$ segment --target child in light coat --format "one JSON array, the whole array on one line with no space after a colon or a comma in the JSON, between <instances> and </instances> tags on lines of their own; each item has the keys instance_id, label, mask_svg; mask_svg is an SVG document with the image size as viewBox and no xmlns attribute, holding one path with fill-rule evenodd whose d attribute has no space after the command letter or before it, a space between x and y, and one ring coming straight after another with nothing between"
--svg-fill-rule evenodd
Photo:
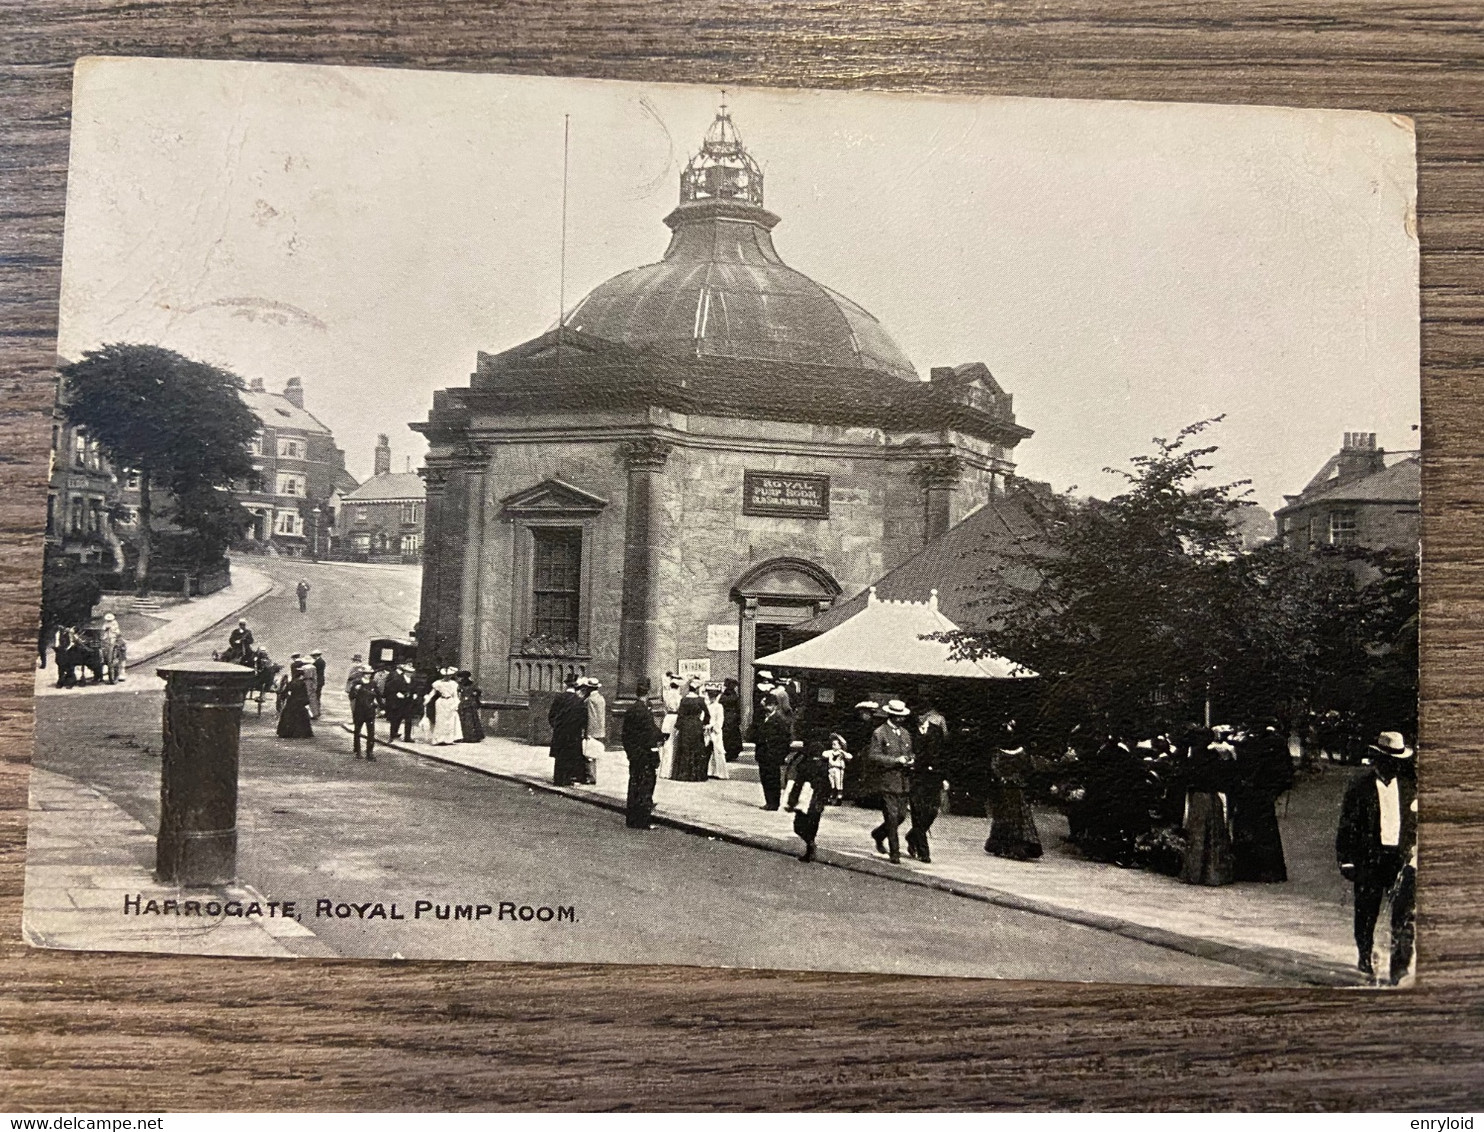
<instances>
[{"instance_id":1,"label":"child in light coat","mask_svg":"<svg viewBox=\"0 0 1484 1132\"><path fill-rule=\"evenodd\" d=\"M853 758L843 737L837 733L831 733L830 738L830 747L824 752L828 767L828 775L831 793L829 804L838 805L843 803L843 793L846 763Z\"/></svg>"}]
</instances>

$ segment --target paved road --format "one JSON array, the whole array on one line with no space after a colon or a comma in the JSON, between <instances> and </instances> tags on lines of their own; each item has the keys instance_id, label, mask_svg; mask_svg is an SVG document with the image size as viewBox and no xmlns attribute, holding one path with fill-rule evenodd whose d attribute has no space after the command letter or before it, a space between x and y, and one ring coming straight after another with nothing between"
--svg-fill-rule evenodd
<instances>
[{"instance_id":1,"label":"paved road","mask_svg":"<svg viewBox=\"0 0 1484 1132\"><path fill-rule=\"evenodd\" d=\"M291 558L243 558L242 563L274 579L274 590L245 613L259 646L267 649L275 661L284 662L294 652L308 653L316 647L324 651L328 666L326 679L331 689L342 687L352 654L365 655L372 637L407 637L418 616L422 568L415 566L383 566L307 562ZM229 625L209 638L202 638L159 659L158 663L210 659L211 651L225 648ZM300 613L294 588L302 578L311 585L307 612ZM338 710L344 697L331 697Z\"/></svg>"},{"instance_id":2,"label":"paved road","mask_svg":"<svg viewBox=\"0 0 1484 1132\"><path fill-rule=\"evenodd\" d=\"M291 743L274 738L271 717L248 715L244 726L239 817L241 875L272 898L301 901L307 925L343 955L644 962L1122 981L1262 983L1260 976L1112 935L929 890L665 829L631 833L616 814L393 751L370 764L352 760L344 732L322 724L314 741ZM151 829L158 821L159 692L47 697L38 702L38 763L98 788ZM408 625L407 604L416 600L413 571L267 563L283 587L249 614L257 634L277 654L321 644L332 654L332 676L363 637ZM576 922L411 919L419 898L434 904L574 908ZM313 917L318 902L396 905L406 920ZM315 587L308 613L300 615L290 587L303 572ZM182 651L207 656L208 641Z\"/></svg>"}]
</instances>

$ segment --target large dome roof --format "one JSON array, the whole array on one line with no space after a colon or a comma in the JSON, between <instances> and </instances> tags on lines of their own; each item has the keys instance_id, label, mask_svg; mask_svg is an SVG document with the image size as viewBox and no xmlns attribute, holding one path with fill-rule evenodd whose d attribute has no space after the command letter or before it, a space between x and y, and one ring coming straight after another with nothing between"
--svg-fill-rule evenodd
<instances>
[{"instance_id":1,"label":"large dome roof","mask_svg":"<svg viewBox=\"0 0 1484 1132\"><path fill-rule=\"evenodd\" d=\"M715 356L870 369L913 381L920 380L912 364L869 311L784 264L773 247L771 230L779 218L762 207L762 173L745 151L724 109L708 132L702 149L681 174L681 203L664 221L674 233L662 260L621 274L598 286L569 312L563 326L604 339L679 356Z\"/></svg>"}]
</instances>

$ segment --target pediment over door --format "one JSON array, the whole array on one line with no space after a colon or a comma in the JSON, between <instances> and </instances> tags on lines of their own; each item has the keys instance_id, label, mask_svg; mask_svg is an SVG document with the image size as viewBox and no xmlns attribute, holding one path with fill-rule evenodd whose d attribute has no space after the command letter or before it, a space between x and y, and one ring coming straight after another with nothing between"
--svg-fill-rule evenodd
<instances>
[{"instance_id":1,"label":"pediment over door","mask_svg":"<svg viewBox=\"0 0 1484 1132\"><path fill-rule=\"evenodd\" d=\"M549 479L509 496L501 501L501 509L505 514L527 516L556 515L594 515L609 505L607 500L559 480Z\"/></svg>"},{"instance_id":2,"label":"pediment over door","mask_svg":"<svg viewBox=\"0 0 1484 1132\"><path fill-rule=\"evenodd\" d=\"M776 558L757 565L746 572L732 588L733 599L750 598L781 600L791 603L815 603L828 607L842 591L838 583L822 566L804 559L792 558Z\"/></svg>"}]
</instances>

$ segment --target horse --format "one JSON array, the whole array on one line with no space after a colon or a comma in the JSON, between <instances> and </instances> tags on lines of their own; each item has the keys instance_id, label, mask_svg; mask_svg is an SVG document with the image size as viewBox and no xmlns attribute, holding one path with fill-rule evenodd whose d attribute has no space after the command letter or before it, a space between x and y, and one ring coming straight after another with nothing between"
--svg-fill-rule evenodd
<instances>
[{"instance_id":1,"label":"horse","mask_svg":"<svg viewBox=\"0 0 1484 1132\"><path fill-rule=\"evenodd\" d=\"M105 661L102 651L97 645L91 643L74 628L68 628L60 635L55 652L58 675L57 687L85 686L87 682L86 672L91 672L95 682L102 682L104 677ZM80 682L77 675L78 667L85 670Z\"/></svg>"}]
</instances>

